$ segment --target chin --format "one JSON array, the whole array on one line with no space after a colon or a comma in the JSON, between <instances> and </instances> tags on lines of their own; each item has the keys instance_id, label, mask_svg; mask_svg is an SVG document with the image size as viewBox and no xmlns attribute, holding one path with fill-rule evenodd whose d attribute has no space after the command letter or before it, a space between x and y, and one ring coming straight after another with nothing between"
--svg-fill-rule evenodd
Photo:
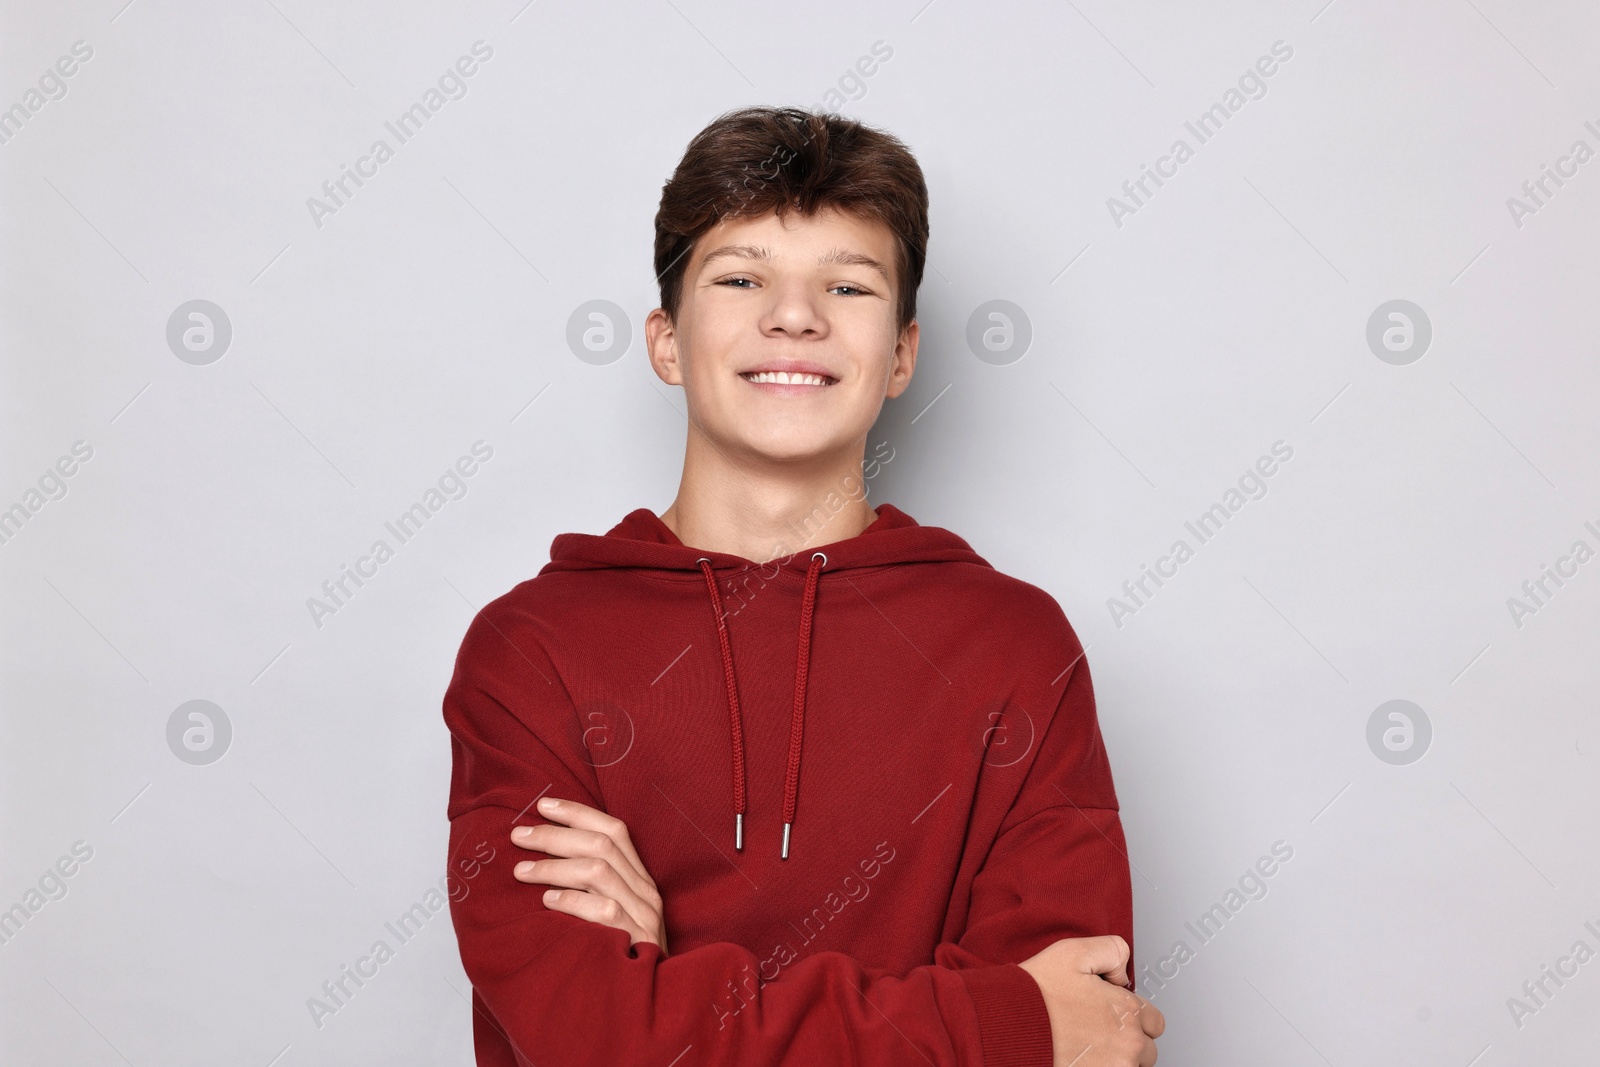
<instances>
[{"instance_id":1,"label":"chin","mask_svg":"<svg viewBox=\"0 0 1600 1067\"><path fill-rule=\"evenodd\" d=\"M757 441L747 443L746 448L767 460L779 463L800 463L826 455L832 450L823 444Z\"/></svg>"},{"instance_id":2,"label":"chin","mask_svg":"<svg viewBox=\"0 0 1600 1067\"><path fill-rule=\"evenodd\" d=\"M827 455L839 449L842 443L830 435L817 434L814 427L807 427L804 431L790 434L768 432L751 434L742 439L741 444L747 450L775 462L799 462Z\"/></svg>"}]
</instances>

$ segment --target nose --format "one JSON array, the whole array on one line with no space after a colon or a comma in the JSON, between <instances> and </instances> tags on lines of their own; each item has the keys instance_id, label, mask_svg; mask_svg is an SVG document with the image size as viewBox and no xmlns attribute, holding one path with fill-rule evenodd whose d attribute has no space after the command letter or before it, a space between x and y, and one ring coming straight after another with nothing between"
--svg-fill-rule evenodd
<instances>
[{"instance_id":1,"label":"nose","mask_svg":"<svg viewBox=\"0 0 1600 1067\"><path fill-rule=\"evenodd\" d=\"M763 334L771 336L783 335L812 338L827 335L827 322L817 304L816 297L803 283L797 281L776 284L770 287L771 301L765 310L760 325Z\"/></svg>"}]
</instances>

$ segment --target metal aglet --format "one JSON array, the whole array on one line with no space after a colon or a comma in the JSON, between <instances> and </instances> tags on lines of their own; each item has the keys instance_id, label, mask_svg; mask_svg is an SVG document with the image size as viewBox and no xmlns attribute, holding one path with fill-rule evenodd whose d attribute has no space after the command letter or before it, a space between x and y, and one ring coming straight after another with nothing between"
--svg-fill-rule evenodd
<instances>
[{"instance_id":1,"label":"metal aglet","mask_svg":"<svg viewBox=\"0 0 1600 1067\"><path fill-rule=\"evenodd\" d=\"M736 824L735 847L737 851L742 851L743 845L743 813L736 813Z\"/></svg>"},{"instance_id":2,"label":"metal aglet","mask_svg":"<svg viewBox=\"0 0 1600 1067\"><path fill-rule=\"evenodd\" d=\"M783 829L783 834L781 858L786 860L789 855L789 850L791 827L791 823L785 823Z\"/></svg>"}]
</instances>

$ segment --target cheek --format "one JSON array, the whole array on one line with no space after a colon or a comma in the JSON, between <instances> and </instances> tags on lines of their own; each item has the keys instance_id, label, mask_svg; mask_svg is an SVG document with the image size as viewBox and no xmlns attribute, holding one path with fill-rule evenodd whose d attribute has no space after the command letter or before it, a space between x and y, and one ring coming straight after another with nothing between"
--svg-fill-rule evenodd
<instances>
[{"instance_id":1,"label":"cheek","mask_svg":"<svg viewBox=\"0 0 1600 1067\"><path fill-rule=\"evenodd\" d=\"M854 347L855 357L853 361L860 370L863 383L869 383L873 389L882 389L887 383L894 361L894 352L898 335L891 322L880 316L875 316L872 322L859 324L859 341Z\"/></svg>"}]
</instances>

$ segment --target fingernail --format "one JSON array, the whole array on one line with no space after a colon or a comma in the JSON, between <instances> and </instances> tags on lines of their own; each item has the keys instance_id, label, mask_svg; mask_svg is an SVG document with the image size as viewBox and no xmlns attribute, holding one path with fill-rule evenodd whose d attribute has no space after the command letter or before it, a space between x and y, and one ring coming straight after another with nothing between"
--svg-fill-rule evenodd
<instances>
[{"instance_id":1,"label":"fingernail","mask_svg":"<svg viewBox=\"0 0 1600 1067\"><path fill-rule=\"evenodd\" d=\"M514 870L514 874L519 877L526 876L532 873L534 866L534 861L524 861L515 865Z\"/></svg>"},{"instance_id":2,"label":"fingernail","mask_svg":"<svg viewBox=\"0 0 1600 1067\"><path fill-rule=\"evenodd\" d=\"M545 797L539 800L537 805L540 811L547 813L557 810L560 802L554 798Z\"/></svg>"},{"instance_id":3,"label":"fingernail","mask_svg":"<svg viewBox=\"0 0 1600 1067\"><path fill-rule=\"evenodd\" d=\"M512 832L512 838L519 840L527 839L531 832L532 827L522 826L518 826Z\"/></svg>"},{"instance_id":4,"label":"fingernail","mask_svg":"<svg viewBox=\"0 0 1600 1067\"><path fill-rule=\"evenodd\" d=\"M546 904L551 904L555 902L559 899L560 893L558 890L548 890L543 895L543 902Z\"/></svg>"}]
</instances>

